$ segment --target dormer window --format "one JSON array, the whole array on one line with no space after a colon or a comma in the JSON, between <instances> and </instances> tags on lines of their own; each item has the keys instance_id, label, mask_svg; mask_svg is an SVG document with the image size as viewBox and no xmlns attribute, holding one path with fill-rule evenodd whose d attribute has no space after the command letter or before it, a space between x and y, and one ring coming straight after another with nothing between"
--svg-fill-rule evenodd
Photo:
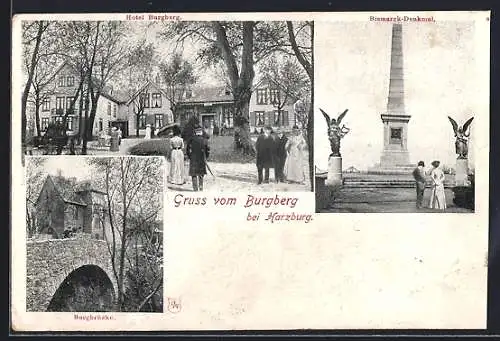
<instances>
[{"instance_id":1,"label":"dormer window","mask_svg":"<svg viewBox=\"0 0 500 341\"><path fill-rule=\"evenodd\" d=\"M72 76L67 76L66 81L66 86L70 87L74 86L74 77Z\"/></svg>"},{"instance_id":2,"label":"dormer window","mask_svg":"<svg viewBox=\"0 0 500 341\"><path fill-rule=\"evenodd\" d=\"M59 76L58 82L58 86L63 87L65 86L66 77L62 76L60 78Z\"/></svg>"},{"instance_id":3,"label":"dormer window","mask_svg":"<svg viewBox=\"0 0 500 341\"><path fill-rule=\"evenodd\" d=\"M186 98L191 98L193 94L192 91L193 90L186 90L185 95Z\"/></svg>"}]
</instances>

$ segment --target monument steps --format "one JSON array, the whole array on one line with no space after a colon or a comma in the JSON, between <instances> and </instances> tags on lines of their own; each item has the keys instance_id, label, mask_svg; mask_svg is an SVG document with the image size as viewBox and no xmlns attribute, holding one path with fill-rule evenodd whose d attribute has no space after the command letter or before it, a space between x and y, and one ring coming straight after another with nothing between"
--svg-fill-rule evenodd
<instances>
[{"instance_id":1,"label":"monument steps","mask_svg":"<svg viewBox=\"0 0 500 341\"><path fill-rule=\"evenodd\" d=\"M345 188L415 188L415 180L395 179L388 179L384 180L382 179L378 180L368 179L344 179L343 186ZM454 184L450 180L445 183L445 188L452 188ZM426 187L430 189L431 184L427 182Z\"/></svg>"}]
</instances>

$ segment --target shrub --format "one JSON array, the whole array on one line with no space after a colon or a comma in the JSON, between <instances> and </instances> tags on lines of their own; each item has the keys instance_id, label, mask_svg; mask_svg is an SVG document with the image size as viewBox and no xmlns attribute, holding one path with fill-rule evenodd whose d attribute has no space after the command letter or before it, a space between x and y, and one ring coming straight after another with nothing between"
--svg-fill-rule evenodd
<instances>
[{"instance_id":1,"label":"shrub","mask_svg":"<svg viewBox=\"0 0 500 341\"><path fill-rule=\"evenodd\" d=\"M139 156L166 156L170 154L170 146L169 139L158 138L153 140L146 140L137 144L128 149L128 154Z\"/></svg>"}]
</instances>

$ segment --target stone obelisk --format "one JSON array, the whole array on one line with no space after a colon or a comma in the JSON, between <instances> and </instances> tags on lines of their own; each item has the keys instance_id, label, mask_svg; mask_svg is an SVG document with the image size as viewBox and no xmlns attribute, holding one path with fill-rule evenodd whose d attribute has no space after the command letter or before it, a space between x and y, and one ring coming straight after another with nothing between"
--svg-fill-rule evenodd
<instances>
[{"instance_id":1,"label":"stone obelisk","mask_svg":"<svg viewBox=\"0 0 500 341\"><path fill-rule=\"evenodd\" d=\"M391 174L406 173L413 167L409 161L409 153L407 148L408 136L408 123L411 116L406 113L405 108L403 48L403 35L402 24L393 24L392 29L391 59L390 68L390 72L389 91L387 105L387 111L381 115L383 126L383 149L380 160L380 164L376 165L372 170L378 172Z\"/></svg>"}]
</instances>

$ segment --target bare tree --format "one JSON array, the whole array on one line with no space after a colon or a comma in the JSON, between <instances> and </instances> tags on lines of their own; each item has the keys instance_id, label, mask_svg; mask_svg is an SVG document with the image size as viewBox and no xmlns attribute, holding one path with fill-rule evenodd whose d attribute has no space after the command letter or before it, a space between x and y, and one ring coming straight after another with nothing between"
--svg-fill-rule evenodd
<instances>
[{"instance_id":1,"label":"bare tree","mask_svg":"<svg viewBox=\"0 0 500 341\"><path fill-rule=\"evenodd\" d=\"M23 23L23 45L24 49L23 53L28 64L27 71L27 78L22 95L21 103L22 127L22 144L24 149L26 142L27 112L27 107L28 97L31 89L36 67L39 59L39 51L43 36L50 24L48 21L37 21L35 22L27 22Z\"/></svg>"},{"instance_id":2,"label":"bare tree","mask_svg":"<svg viewBox=\"0 0 500 341\"><path fill-rule=\"evenodd\" d=\"M286 38L283 22L256 22L252 21L236 22L226 22L215 21L211 22L190 22L168 23L160 36L169 39L174 39L181 48L187 39L201 47L198 56L200 60L214 64L223 63L232 91L234 99L234 109L235 115L234 122L237 134L240 140L243 151L248 154L253 154L255 151L249 135L249 105L252 93L252 87L255 75L254 65L278 50L284 49Z\"/></svg>"},{"instance_id":3,"label":"bare tree","mask_svg":"<svg viewBox=\"0 0 500 341\"><path fill-rule=\"evenodd\" d=\"M273 92L271 95L271 102L278 112L278 119L282 124L283 120L283 115L282 110L285 105L303 98L305 93L308 93L310 86L308 77L301 66L297 62L295 58L286 57L278 59L274 56L265 61L260 70L262 74L262 79L267 82Z\"/></svg>"},{"instance_id":4,"label":"bare tree","mask_svg":"<svg viewBox=\"0 0 500 341\"><path fill-rule=\"evenodd\" d=\"M127 272L139 272L145 263L153 273L154 283L150 286L150 290L142 299L135 309L141 309L159 290L163 281L162 272L158 267L158 258L162 256L159 249L149 258L145 257L136 249L138 237L147 237L140 239L143 244L148 244L144 241L151 241L150 245L145 245L146 250L154 250L151 230L144 231L145 226L156 220L161 215L162 203L162 182L163 171L161 158L91 158L88 162L96 168L96 173L101 175L94 180L103 187L106 193L107 211L109 222L109 238L105 232L106 240L112 263L113 271L118 287L118 307L121 312L131 308L127 306L126 286ZM141 257L142 261L133 262L134 257Z\"/></svg>"},{"instance_id":5,"label":"bare tree","mask_svg":"<svg viewBox=\"0 0 500 341\"><path fill-rule=\"evenodd\" d=\"M136 136L139 137L139 126L140 118L143 114L147 103L144 91L148 83L153 77L154 70L157 67L155 46L151 43L147 43L145 39L140 39L132 49L128 56L128 60L125 61L126 65L126 69L110 80L113 87L124 89L128 99L128 105L132 107L136 124Z\"/></svg>"},{"instance_id":6,"label":"bare tree","mask_svg":"<svg viewBox=\"0 0 500 341\"><path fill-rule=\"evenodd\" d=\"M26 185L26 227L27 237L29 238L38 232L37 227L38 225L35 218L34 209L35 204L43 184L44 176L43 166L46 159L42 157L31 157L26 167L26 173L25 177Z\"/></svg>"},{"instance_id":7,"label":"bare tree","mask_svg":"<svg viewBox=\"0 0 500 341\"><path fill-rule=\"evenodd\" d=\"M311 21L295 23L290 21L286 21L287 30L291 48L298 61L302 66L308 75L311 86L309 106L309 112L307 122L307 141L309 156L309 168L311 188L312 192L314 189L314 124L313 117L314 89L312 85L314 82L314 28L314 22Z\"/></svg>"},{"instance_id":8,"label":"bare tree","mask_svg":"<svg viewBox=\"0 0 500 341\"><path fill-rule=\"evenodd\" d=\"M194 73L194 68L192 64L185 60L183 60L180 54L176 53L169 61L160 64L160 70L163 81L165 93L170 103L170 108L172 112L174 122L178 122L177 111L177 103L182 100L182 97L188 87L193 85L196 81L196 77Z\"/></svg>"}]
</instances>

